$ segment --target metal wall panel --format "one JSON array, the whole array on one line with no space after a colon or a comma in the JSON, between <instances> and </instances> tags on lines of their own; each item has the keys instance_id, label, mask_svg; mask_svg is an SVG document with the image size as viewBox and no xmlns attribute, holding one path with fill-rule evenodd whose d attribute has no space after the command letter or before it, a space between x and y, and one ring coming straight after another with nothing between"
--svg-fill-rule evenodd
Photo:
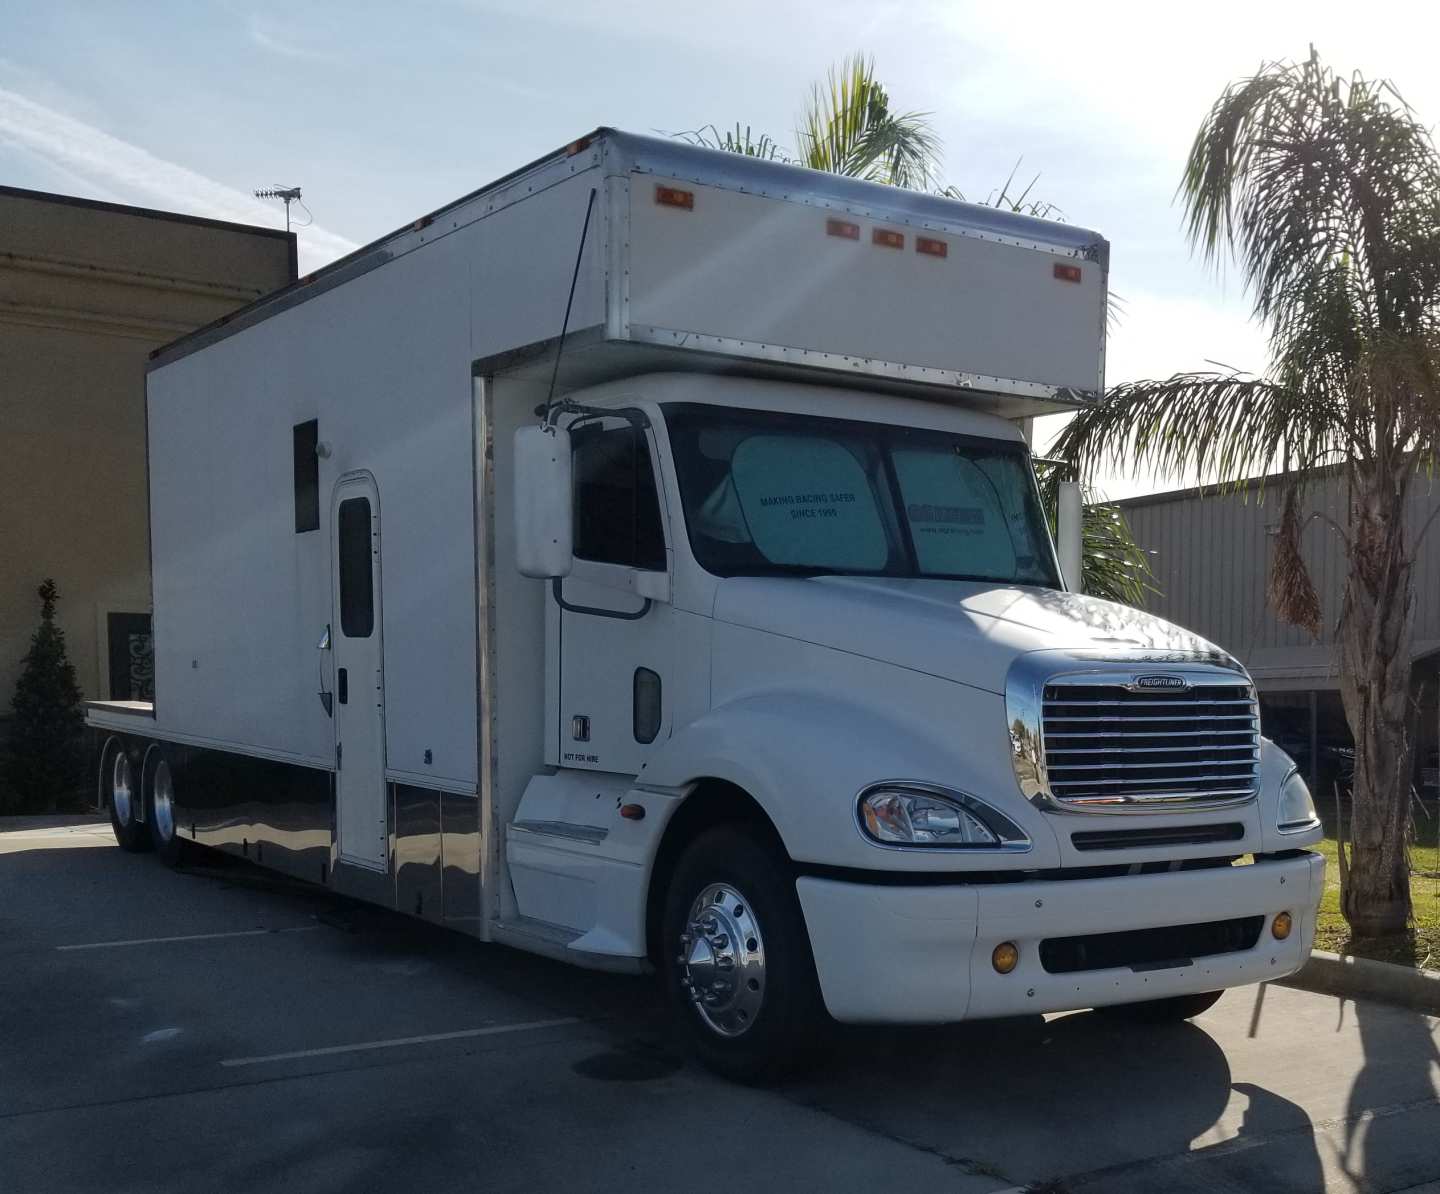
<instances>
[{"instance_id":1,"label":"metal wall panel","mask_svg":"<svg viewBox=\"0 0 1440 1194\"><path fill-rule=\"evenodd\" d=\"M441 858L442 838L441 807L442 795L439 791L402 784L393 784L395 904L397 911L438 922L443 919Z\"/></svg>"},{"instance_id":2,"label":"metal wall panel","mask_svg":"<svg viewBox=\"0 0 1440 1194\"><path fill-rule=\"evenodd\" d=\"M1305 630L1281 622L1269 608L1266 592L1273 553L1273 537L1281 516L1283 489L1273 481L1230 494L1189 491L1128 500L1121 504L1137 542L1151 553L1158 594L1149 596L1144 608L1211 639L1250 666L1261 686L1304 681L1312 687L1329 688L1336 685L1335 628L1341 610L1346 569L1345 545L1335 527L1348 525L1349 496L1343 474L1332 470L1313 481L1302 508L1307 520L1300 547L1322 603L1322 635L1314 641ZM1416 656L1440 649L1440 530L1422 539L1414 564ZM1412 542L1440 506L1440 478L1416 477L1406 512Z\"/></svg>"}]
</instances>

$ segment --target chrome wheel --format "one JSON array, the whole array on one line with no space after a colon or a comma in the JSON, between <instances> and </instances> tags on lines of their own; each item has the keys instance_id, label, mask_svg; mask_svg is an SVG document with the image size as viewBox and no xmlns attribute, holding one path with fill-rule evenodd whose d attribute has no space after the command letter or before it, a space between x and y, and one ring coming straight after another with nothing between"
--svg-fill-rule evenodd
<instances>
[{"instance_id":1,"label":"chrome wheel","mask_svg":"<svg viewBox=\"0 0 1440 1194\"><path fill-rule=\"evenodd\" d=\"M746 897L726 883L708 884L693 902L680 941L681 982L703 1023L724 1037L738 1037L751 1028L760 1010L765 996L766 963L762 930Z\"/></svg>"},{"instance_id":2,"label":"chrome wheel","mask_svg":"<svg viewBox=\"0 0 1440 1194\"><path fill-rule=\"evenodd\" d=\"M111 802L117 822L122 826L129 826L133 820L131 770L127 754L122 750L118 750L115 755L111 773Z\"/></svg>"},{"instance_id":3,"label":"chrome wheel","mask_svg":"<svg viewBox=\"0 0 1440 1194\"><path fill-rule=\"evenodd\" d=\"M175 825L173 791L173 782L168 762L162 758L156 765L152 780L152 808L155 829L161 840L167 842L173 837Z\"/></svg>"}]
</instances>

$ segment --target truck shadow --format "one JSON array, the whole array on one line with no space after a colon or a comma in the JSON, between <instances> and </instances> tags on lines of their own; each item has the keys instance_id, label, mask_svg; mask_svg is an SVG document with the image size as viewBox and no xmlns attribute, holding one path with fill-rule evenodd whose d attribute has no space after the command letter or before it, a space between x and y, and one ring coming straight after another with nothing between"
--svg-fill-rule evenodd
<instances>
[{"instance_id":1,"label":"truck shadow","mask_svg":"<svg viewBox=\"0 0 1440 1194\"><path fill-rule=\"evenodd\" d=\"M1261 1087L1234 1083L1224 1050L1204 1029L1191 1023L1142 1028L1083 1011L1047 1020L1040 1016L930 1029L844 1031L837 1040L836 1055L824 1070L785 1089L786 1095L829 1114L945 1157L961 1169L1052 1194L1077 1189L1134 1190L1213 1190L1218 1175L1211 1160L1247 1187L1309 1192L1325 1186L1309 1117L1294 1103ZM1222 1124L1237 1093L1245 1101L1239 1125ZM1254 1147L1274 1134L1282 1144L1274 1156Z\"/></svg>"}]
</instances>

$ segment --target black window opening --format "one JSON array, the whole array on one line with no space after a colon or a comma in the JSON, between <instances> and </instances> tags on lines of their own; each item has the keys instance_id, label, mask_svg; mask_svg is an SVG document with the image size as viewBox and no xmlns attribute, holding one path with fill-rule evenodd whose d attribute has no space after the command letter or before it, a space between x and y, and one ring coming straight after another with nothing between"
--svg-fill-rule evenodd
<instances>
[{"instance_id":1,"label":"black window opening","mask_svg":"<svg viewBox=\"0 0 1440 1194\"><path fill-rule=\"evenodd\" d=\"M111 700L136 701L154 701L154 666L151 616L147 613L108 612L107 618L109 696Z\"/></svg>"},{"instance_id":2,"label":"black window opening","mask_svg":"<svg viewBox=\"0 0 1440 1194\"><path fill-rule=\"evenodd\" d=\"M575 429L572 434L573 455L574 555L581 559L659 571L666 569L665 547L656 486L647 440L641 430L629 425L611 430L592 423Z\"/></svg>"},{"instance_id":3,"label":"black window opening","mask_svg":"<svg viewBox=\"0 0 1440 1194\"><path fill-rule=\"evenodd\" d=\"M295 531L300 533L318 530L320 525L319 462L318 451L318 420L311 420L293 426L293 451Z\"/></svg>"},{"instance_id":4,"label":"black window opening","mask_svg":"<svg viewBox=\"0 0 1440 1194\"><path fill-rule=\"evenodd\" d=\"M367 638L373 633L374 609L371 507L368 498L360 497L341 501L338 511L337 538L339 596L342 633L349 638Z\"/></svg>"}]
</instances>

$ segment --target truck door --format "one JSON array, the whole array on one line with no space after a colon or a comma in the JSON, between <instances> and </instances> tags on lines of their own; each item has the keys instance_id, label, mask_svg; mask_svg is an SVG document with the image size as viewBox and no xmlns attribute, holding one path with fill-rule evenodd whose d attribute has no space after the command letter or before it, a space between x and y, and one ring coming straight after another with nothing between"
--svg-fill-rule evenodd
<instances>
[{"instance_id":1,"label":"truck door","mask_svg":"<svg viewBox=\"0 0 1440 1194\"><path fill-rule=\"evenodd\" d=\"M378 492L372 475L350 474L337 482L332 501L332 564L336 793L336 827L340 859L348 863L384 871L388 864L388 823L385 776L384 705L380 569L380 529Z\"/></svg>"},{"instance_id":2,"label":"truck door","mask_svg":"<svg viewBox=\"0 0 1440 1194\"><path fill-rule=\"evenodd\" d=\"M651 435L622 417L588 418L571 426L575 509L574 562L572 574L551 586L551 601L560 605L560 765L636 775L648 752L667 738L670 728L669 692L673 610L670 604L643 596L648 581L668 582L668 565Z\"/></svg>"}]
</instances>

